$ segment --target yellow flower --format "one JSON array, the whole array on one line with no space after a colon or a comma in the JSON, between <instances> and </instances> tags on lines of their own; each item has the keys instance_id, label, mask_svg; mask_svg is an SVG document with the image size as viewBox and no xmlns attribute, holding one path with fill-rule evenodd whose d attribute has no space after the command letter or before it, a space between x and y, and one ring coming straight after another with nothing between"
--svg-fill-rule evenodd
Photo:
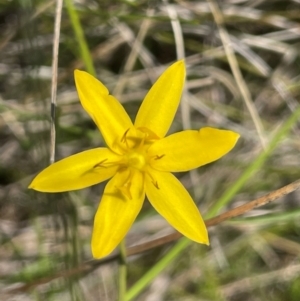
<instances>
[{"instance_id":1,"label":"yellow flower","mask_svg":"<svg viewBox=\"0 0 300 301\"><path fill-rule=\"evenodd\" d=\"M42 192L60 192L81 189L101 182L111 178L107 184L94 220L94 226L92 238L92 253L95 258L101 258L111 253L126 235L142 207L146 195L153 207L177 230L190 239L200 243L209 244L207 232L205 225L199 211L188 192L171 172L184 172L217 160L231 150L240 136L232 131L220 130L207 127L199 130L189 130L176 133L165 137L178 107L185 79L185 66L184 61L178 61L168 68L159 78L147 94L138 112L133 124L123 107L108 91L104 85L86 72L75 70L75 81L80 100L84 108L97 125L103 136L108 148L101 147L85 151L66 158L51 165L38 174L29 187Z\"/></svg>"}]
</instances>

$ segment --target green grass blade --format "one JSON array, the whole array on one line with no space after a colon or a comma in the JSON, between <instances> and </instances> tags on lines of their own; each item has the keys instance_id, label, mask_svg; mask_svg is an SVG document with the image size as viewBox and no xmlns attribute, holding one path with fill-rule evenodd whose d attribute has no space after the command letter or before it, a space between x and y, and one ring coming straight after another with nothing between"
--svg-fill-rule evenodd
<instances>
[{"instance_id":1,"label":"green grass blade","mask_svg":"<svg viewBox=\"0 0 300 301\"><path fill-rule=\"evenodd\" d=\"M280 222L289 222L299 217L300 213L300 209L296 209L296 210L286 212L270 214L266 214L257 216L254 216L242 218L235 218L229 221L229 223L233 225L258 224L265 224L263 225L276 223L277 224Z\"/></svg>"},{"instance_id":2,"label":"green grass blade","mask_svg":"<svg viewBox=\"0 0 300 301\"><path fill-rule=\"evenodd\" d=\"M96 75L96 73L94 67L92 58L87 44L81 24L79 19L78 14L74 7L73 2L72 0L65 0L66 5L67 9L76 38L79 44L81 57L85 65L88 72L94 76Z\"/></svg>"},{"instance_id":3,"label":"green grass blade","mask_svg":"<svg viewBox=\"0 0 300 301\"><path fill-rule=\"evenodd\" d=\"M147 287L150 282L161 272L190 244L189 240L185 238L181 238L175 245L165 256L146 273L128 290L124 300L128 301L132 300Z\"/></svg>"}]
</instances>

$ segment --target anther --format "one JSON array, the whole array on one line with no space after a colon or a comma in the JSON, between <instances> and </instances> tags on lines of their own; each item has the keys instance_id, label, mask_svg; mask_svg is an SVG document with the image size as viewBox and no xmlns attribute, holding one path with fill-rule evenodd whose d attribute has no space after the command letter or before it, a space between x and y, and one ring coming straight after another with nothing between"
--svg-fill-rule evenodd
<instances>
[{"instance_id":1,"label":"anther","mask_svg":"<svg viewBox=\"0 0 300 301\"><path fill-rule=\"evenodd\" d=\"M164 157L166 155L164 154L162 155L155 155L154 160L158 160Z\"/></svg>"},{"instance_id":2,"label":"anther","mask_svg":"<svg viewBox=\"0 0 300 301\"><path fill-rule=\"evenodd\" d=\"M126 138L127 134L130 129L131 128L128 128L123 135L121 139L121 142L126 142Z\"/></svg>"},{"instance_id":3,"label":"anther","mask_svg":"<svg viewBox=\"0 0 300 301\"><path fill-rule=\"evenodd\" d=\"M122 186L119 187L117 186L114 187L119 190L125 197L131 200L132 200L132 196L130 190L131 186L131 182L128 182L126 183Z\"/></svg>"},{"instance_id":4,"label":"anther","mask_svg":"<svg viewBox=\"0 0 300 301\"><path fill-rule=\"evenodd\" d=\"M160 189L158 185L158 182L156 181L152 181L153 185L158 189Z\"/></svg>"},{"instance_id":5,"label":"anther","mask_svg":"<svg viewBox=\"0 0 300 301\"><path fill-rule=\"evenodd\" d=\"M102 164L104 163L108 160L106 159L103 160L92 167L95 168L100 167L105 168L107 167Z\"/></svg>"},{"instance_id":6,"label":"anther","mask_svg":"<svg viewBox=\"0 0 300 301\"><path fill-rule=\"evenodd\" d=\"M126 147L127 149L128 147L127 135L130 129L131 128L128 128L123 135L121 139L121 143L125 143Z\"/></svg>"}]
</instances>

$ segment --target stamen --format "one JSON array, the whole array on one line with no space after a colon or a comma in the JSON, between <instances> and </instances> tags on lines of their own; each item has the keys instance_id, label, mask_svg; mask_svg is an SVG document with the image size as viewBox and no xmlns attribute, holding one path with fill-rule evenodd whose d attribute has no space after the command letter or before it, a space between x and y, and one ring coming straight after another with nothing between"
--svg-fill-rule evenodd
<instances>
[{"instance_id":1,"label":"stamen","mask_svg":"<svg viewBox=\"0 0 300 301\"><path fill-rule=\"evenodd\" d=\"M132 183L130 182L125 183L123 186L120 187L116 186L114 187L119 190L123 195L131 200L132 200L132 196L130 190L131 185Z\"/></svg>"},{"instance_id":2,"label":"stamen","mask_svg":"<svg viewBox=\"0 0 300 301\"><path fill-rule=\"evenodd\" d=\"M158 189L160 189L158 185L158 182L156 181L152 181L153 185Z\"/></svg>"},{"instance_id":3,"label":"stamen","mask_svg":"<svg viewBox=\"0 0 300 301\"><path fill-rule=\"evenodd\" d=\"M158 184L157 180L154 179L152 175L148 172L146 173L151 179L151 181L154 186L158 189L160 189Z\"/></svg>"},{"instance_id":4,"label":"stamen","mask_svg":"<svg viewBox=\"0 0 300 301\"><path fill-rule=\"evenodd\" d=\"M104 163L108 160L106 159L103 160L92 167L94 168L103 167L101 168L105 168L107 167L102 164Z\"/></svg>"},{"instance_id":5,"label":"stamen","mask_svg":"<svg viewBox=\"0 0 300 301\"><path fill-rule=\"evenodd\" d=\"M158 160L164 157L166 155L164 154L160 155L155 155L154 160Z\"/></svg>"},{"instance_id":6,"label":"stamen","mask_svg":"<svg viewBox=\"0 0 300 301\"><path fill-rule=\"evenodd\" d=\"M136 148L137 150L141 150L143 148L145 140L145 136L143 137L139 140L138 146L137 144Z\"/></svg>"},{"instance_id":7,"label":"stamen","mask_svg":"<svg viewBox=\"0 0 300 301\"><path fill-rule=\"evenodd\" d=\"M131 201L132 199L132 195L130 189L131 189L133 174L130 170L128 178L125 180L123 185L121 186L115 186L115 188L119 190L125 197L130 199Z\"/></svg>"},{"instance_id":8,"label":"stamen","mask_svg":"<svg viewBox=\"0 0 300 301\"><path fill-rule=\"evenodd\" d=\"M126 144L127 149L128 148L127 135L130 129L129 127L125 132L121 139L121 142Z\"/></svg>"},{"instance_id":9,"label":"stamen","mask_svg":"<svg viewBox=\"0 0 300 301\"><path fill-rule=\"evenodd\" d=\"M158 140L160 139L159 136L157 136L154 132L149 129L145 127L139 127L138 129L142 132L146 134L146 140Z\"/></svg>"},{"instance_id":10,"label":"stamen","mask_svg":"<svg viewBox=\"0 0 300 301\"><path fill-rule=\"evenodd\" d=\"M135 129L131 128L127 129L121 139L121 143L124 143L127 150L129 149L133 149L134 148L138 150L142 149L144 145L145 139L146 134L140 131L137 132ZM141 135L142 133L142 137Z\"/></svg>"}]
</instances>

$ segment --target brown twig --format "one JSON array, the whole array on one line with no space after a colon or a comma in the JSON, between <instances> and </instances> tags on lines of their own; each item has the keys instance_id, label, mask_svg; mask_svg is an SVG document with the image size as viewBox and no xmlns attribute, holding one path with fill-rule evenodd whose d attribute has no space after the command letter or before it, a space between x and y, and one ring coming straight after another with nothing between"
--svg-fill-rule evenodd
<instances>
[{"instance_id":1,"label":"brown twig","mask_svg":"<svg viewBox=\"0 0 300 301\"><path fill-rule=\"evenodd\" d=\"M245 213L250 211L255 208L262 206L271 202L298 189L300 186L300 180L295 181L290 184L272 192L264 196L245 204L237 207L215 217L205 221L206 226L209 227L217 225L224 221L234 217L239 216ZM143 244L135 246L128 248L127 254L128 256L137 254L162 245L176 240L183 236L179 233L175 232L170 234Z\"/></svg>"},{"instance_id":2,"label":"brown twig","mask_svg":"<svg viewBox=\"0 0 300 301\"><path fill-rule=\"evenodd\" d=\"M300 179L294 182L257 199L237 207L215 217L205 221L207 227L215 226L227 220L241 215L255 208L260 207L276 200L300 188ZM44 284L61 277L68 277L84 273L90 272L101 265L106 264L119 258L119 253L115 253L101 260L89 260L72 269L61 271L54 275L40 279L37 281L31 282L5 292L10 294L27 291L39 285ZM152 249L169 243L177 240L183 236L179 233L175 232L154 240L134 246L128 248L126 252L127 256L136 255Z\"/></svg>"}]
</instances>

